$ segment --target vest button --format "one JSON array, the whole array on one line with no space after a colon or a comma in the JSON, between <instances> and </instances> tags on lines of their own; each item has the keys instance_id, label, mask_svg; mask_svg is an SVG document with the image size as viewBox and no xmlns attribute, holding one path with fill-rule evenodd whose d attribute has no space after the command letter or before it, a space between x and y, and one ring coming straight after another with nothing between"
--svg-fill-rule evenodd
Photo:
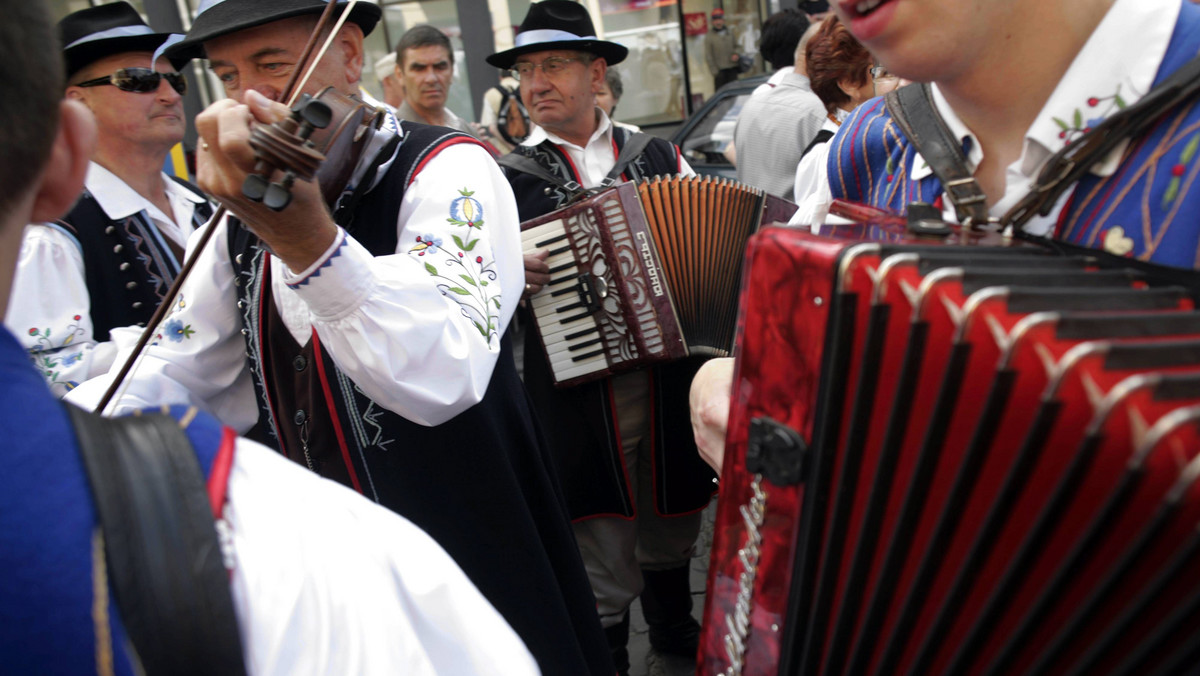
<instances>
[{"instance_id":1,"label":"vest button","mask_svg":"<svg viewBox=\"0 0 1200 676\"><path fill-rule=\"evenodd\" d=\"M126 289L131 290L136 289L138 285L136 281L131 281L125 284Z\"/></svg>"},{"instance_id":2,"label":"vest button","mask_svg":"<svg viewBox=\"0 0 1200 676\"><path fill-rule=\"evenodd\" d=\"M244 328L240 330L243 336L247 336L251 333L248 329Z\"/></svg>"},{"instance_id":3,"label":"vest button","mask_svg":"<svg viewBox=\"0 0 1200 676\"><path fill-rule=\"evenodd\" d=\"M123 246L119 244L113 247L113 253L119 253L123 250Z\"/></svg>"},{"instance_id":4,"label":"vest button","mask_svg":"<svg viewBox=\"0 0 1200 676\"><path fill-rule=\"evenodd\" d=\"M302 355L297 355L293 361L293 365L296 371L303 371L307 366L307 361L306 357Z\"/></svg>"},{"instance_id":5,"label":"vest button","mask_svg":"<svg viewBox=\"0 0 1200 676\"><path fill-rule=\"evenodd\" d=\"M145 327L146 323L144 322L138 322L137 325L138 327L143 328Z\"/></svg>"},{"instance_id":6,"label":"vest button","mask_svg":"<svg viewBox=\"0 0 1200 676\"><path fill-rule=\"evenodd\" d=\"M239 277L235 277L233 282L235 286L236 287L240 287L242 282L240 278Z\"/></svg>"},{"instance_id":7,"label":"vest button","mask_svg":"<svg viewBox=\"0 0 1200 676\"><path fill-rule=\"evenodd\" d=\"M295 425L300 426L304 424L307 420L307 413L303 410L297 410L295 413L293 418Z\"/></svg>"},{"instance_id":8,"label":"vest button","mask_svg":"<svg viewBox=\"0 0 1200 676\"><path fill-rule=\"evenodd\" d=\"M237 254L235 257L235 262L240 266L243 262L243 254Z\"/></svg>"},{"instance_id":9,"label":"vest button","mask_svg":"<svg viewBox=\"0 0 1200 676\"><path fill-rule=\"evenodd\" d=\"M545 187L543 193L548 196L551 195L553 191L552 187Z\"/></svg>"},{"instance_id":10,"label":"vest button","mask_svg":"<svg viewBox=\"0 0 1200 676\"><path fill-rule=\"evenodd\" d=\"M121 271L128 271L131 267L130 263L126 262L124 262L120 264L119 269Z\"/></svg>"},{"instance_id":11,"label":"vest button","mask_svg":"<svg viewBox=\"0 0 1200 676\"><path fill-rule=\"evenodd\" d=\"M105 228L104 233L108 235L111 235L115 233L115 227L111 225L110 225Z\"/></svg>"},{"instance_id":12,"label":"vest button","mask_svg":"<svg viewBox=\"0 0 1200 676\"><path fill-rule=\"evenodd\" d=\"M136 310L136 309L140 309L143 305L142 301L137 301L132 304L132 308Z\"/></svg>"},{"instance_id":13,"label":"vest button","mask_svg":"<svg viewBox=\"0 0 1200 676\"><path fill-rule=\"evenodd\" d=\"M238 310L239 309L245 309L245 302L240 300L237 303Z\"/></svg>"}]
</instances>

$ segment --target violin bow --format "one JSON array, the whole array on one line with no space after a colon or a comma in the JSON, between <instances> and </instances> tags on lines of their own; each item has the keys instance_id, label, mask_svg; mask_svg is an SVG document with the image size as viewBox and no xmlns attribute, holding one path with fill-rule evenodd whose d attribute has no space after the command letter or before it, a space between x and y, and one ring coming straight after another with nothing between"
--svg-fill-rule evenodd
<instances>
[{"instance_id":1,"label":"violin bow","mask_svg":"<svg viewBox=\"0 0 1200 676\"><path fill-rule=\"evenodd\" d=\"M193 270L201 252L207 247L218 225L229 212L225 205L219 205L207 224L191 253L186 259L178 275L145 327L133 349L93 412L102 415L139 363L146 347L177 298L185 281ZM348 0L344 10L314 59L313 54L322 31L331 21L338 0L329 0L321 14L301 53L298 65L285 85L283 96L290 108L355 6L359 0Z\"/></svg>"}]
</instances>

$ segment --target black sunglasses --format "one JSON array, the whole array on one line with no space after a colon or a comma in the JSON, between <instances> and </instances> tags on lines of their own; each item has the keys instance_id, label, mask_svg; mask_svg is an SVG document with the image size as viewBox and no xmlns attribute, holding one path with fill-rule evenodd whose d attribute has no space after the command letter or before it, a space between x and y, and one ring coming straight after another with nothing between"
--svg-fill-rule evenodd
<instances>
[{"instance_id":1,"label":"black sunglasses","mask_svg":"<svg viewBox=\"0 0 1200 676\"><path fill-rule=\"evenodd\" d=\"M82 82L75 85L81 87L92 87L106 85L113 85L123 91L137 93L150 93L157 90L162 79L166 79L169 85L178 93L182 95L186 93L187 83L185 76L177 72L161 73L148 68L134 67L121 69L108 76Z\"/></svg>"}]
</instances>

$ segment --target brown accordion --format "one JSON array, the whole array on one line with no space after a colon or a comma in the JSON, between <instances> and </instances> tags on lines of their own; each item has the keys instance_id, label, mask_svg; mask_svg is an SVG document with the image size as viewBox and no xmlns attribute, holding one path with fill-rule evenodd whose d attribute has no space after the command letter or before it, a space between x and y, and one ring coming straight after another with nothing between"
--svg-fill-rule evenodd
<instances>
[{"instance_id":1,"label":"brown accordion","mask_svg":"<svg viewBox=\"0 0 1200 676\"><path fill-rule=\"evenodd\" d=\"M656 363L696 355L726 356L732 353L743 254L747 240L760 224L789 220L796 205L735 182L705 177L668 177L637 183L627 182L592 195L556 211L521 224L525 254L548 247L551 282L530 300L534 323L550 363L556 386L566 387Z\"/></svg>"},{"instance_id":2,"label":"brown accordion","mask_svg":"<svg viewBox=\"0 0 1200 676\"><path fill-rule=\"evenodd\" d=\"M915 237L900 223L883 220L810 230L767 227L750 241L728 434L704 619L699 674L927 675L1162 674L1196 673L1200 660L1200 322L1194 273L953 229L945 237Z\"/></svg>"}]
</instances>

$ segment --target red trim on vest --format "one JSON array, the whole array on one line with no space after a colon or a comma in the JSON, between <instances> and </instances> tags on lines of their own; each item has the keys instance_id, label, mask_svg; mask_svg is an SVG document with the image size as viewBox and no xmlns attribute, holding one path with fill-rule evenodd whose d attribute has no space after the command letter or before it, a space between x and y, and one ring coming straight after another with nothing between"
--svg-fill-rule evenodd
<instances>
[{"instance_id":1,"label":"red trim on vest","mask_svg":"<svg viewBox=\"0 0 1200 676\"><path fill-rule=\"evenodd\" d=\"M558 147L563 156L566 160L573 174L573 180L582 185L582 180L581 175L570 156L570 154Z\"/></svg>"},{"instance_id":2,"label":"red trim on vest","mask_svg":"<svg viewBox=\"0 0 1200 676\"><path fill-rule=\"evenodd\" d=\"M236 446L237 433L232 428L224 427L222 431L222 437L219 448L214 461L207 484L207 490L213 515L217 519L221 518L227 498L229 476L232 468Z\"/></svg>"},{"instance_id":3,"label":"red trim on vest","mask_svg":"<svg viewBox=\"0 0 1200 676\"><path fill-rule=\"evenodd\" d=\"M637 500L632 484L626 461L619 423L619 419L612 380L609 378L605 380L606 392L610 408L615 439L617 446L617 450L625 480L625 488L630 499L630 503L633 508L632 515L615 514L611 515L628 521L635 520L638 511Z\"/></svg>"},{"instance_id":4,"label":"red trim on vest","mask_svg":"<svg viewBox=\"0 0 1200 676\"><path fill-rule=\"evenodd\" d=\"M427 151L424 157L420 160L411 174L409 181L406 186L410 186L412 182L432 158L443 150L453 145L467 143L476 145L487 151L487 147L476 139L470 137L460 136L456 136L440 143L434 146Z\"/></svg>"},{"instance_id":5,"label":"red trim on vest","mask_svg":"<svg viewBox=\"0 0 1200 676\"><path fill-rule=\"evenodd\" d=\"M289 457L288 451L284 444L283 435L278 433L277 415L266 370L268 362L264 355L264 350L267 343L264 328L263 314L265 303L259 301L257 305L258 321L258 338L259 364L263 372L259 374L262 384L263 393L267 401L268 414L272 417L268 422L276 431L275 437L278 444L280 454L286 458ZM264 252L263 261L263 272L261 279L260 298L264 298L263 293L272 293L271 287L270 252Z\"/></svg>"},{"instance_id":6,"label":"red trim on vest","mask_svg":"<svg viewBox=\"0 0 1200 676\"><path fill-rule=\"evenodd\" d=\"M354 488L359 494L363 493L358 477L351 461L348 448L332 394L326 375L319 336L314 328L312 333L314 361L316 362L319 380L333 426L338 444L342 454L343 460Z\"/></svg>"}]
</instances>

